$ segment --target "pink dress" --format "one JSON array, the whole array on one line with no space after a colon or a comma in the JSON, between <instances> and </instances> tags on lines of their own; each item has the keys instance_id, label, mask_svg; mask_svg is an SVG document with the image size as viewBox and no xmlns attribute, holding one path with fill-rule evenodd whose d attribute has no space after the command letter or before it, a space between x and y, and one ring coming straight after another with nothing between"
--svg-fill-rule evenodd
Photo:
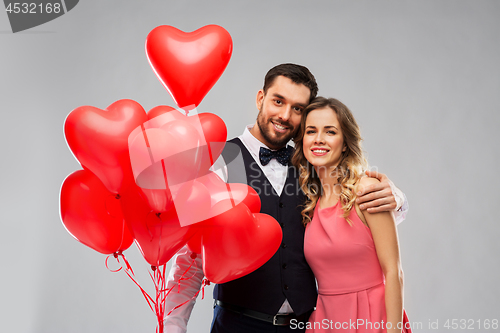
<instances>
[{"instance_id":1,"label":"pink dress","mask_svg":"<svg viewBox=\"0 0 500 333\"><path fill-rule=\"evenodd\" d=\"M376 253L373 239L369 228L363 224L353 208L349 216L352 226L342 217L343 212L339 203L334 206L321 209L318 199L312 222L308 224L305 233L304 251L306 259L315 275L318 285L318 297L316 309L312 314L307 325L306 333L315 332L386 332L385 290L383 273Z\"/></svg>"}]
</instances>

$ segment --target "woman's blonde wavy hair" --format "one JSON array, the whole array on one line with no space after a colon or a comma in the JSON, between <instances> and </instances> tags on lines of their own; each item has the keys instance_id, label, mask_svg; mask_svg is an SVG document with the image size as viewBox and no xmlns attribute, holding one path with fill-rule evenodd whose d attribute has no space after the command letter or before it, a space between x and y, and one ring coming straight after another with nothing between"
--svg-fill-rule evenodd
<instances>
[{"instance_id":1,"label":"woman's blonde wavy hair","mask_svg":"<svg viewBox=\"0 0 500 333\"><path fill-rule=\"evenodd\" d=\"M361 145L362 140L359 127L350 110L342 103L338 100L333 98L327 98L318 96L304 109L300 129L294 141L296 149L292 157L292 162L299 171L299 183L302 190L305 194L307 198L301 213L304 225L311 222L316 204L323 191L320 180L314 168L307 160L304 155L303 148L303 140L307 116L311 111L327 107L336 113L343 136L344 145L346 149L341 155L339 164L331 174L332 178L336 176L341 187L340 201L343 212L343 217L351 224L348 218L350 211L353 207L356 196L354 191L356 182L362 177L364 172L368 167Z\"/></svg>"}]
</instances>

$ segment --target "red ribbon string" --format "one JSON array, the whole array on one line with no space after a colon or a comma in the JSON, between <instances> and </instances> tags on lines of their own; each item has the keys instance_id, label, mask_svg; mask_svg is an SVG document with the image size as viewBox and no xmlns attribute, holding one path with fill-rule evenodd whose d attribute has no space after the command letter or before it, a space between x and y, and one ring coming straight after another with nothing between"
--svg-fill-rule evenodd
<instances>
[{"instance_id":1,"label":"red ribbon string","mask_svg":"<svg viewBox=\"0 0 500 333\"><path fill-rule=\"evenodd\" d=\"M205 286L211 285L209 280L205 278L206 279L203 279L201 288L196 293L192 298L176 306L170 311L167 314L167 316L171 314L173 311L187 303L196 298L200 292L201 290L202 294L202 298L203 300L205 295L204 290Z\"/></svg>"},{"instance_id":2,"label":"red ribbon string","mask_svg":"<svg viewBox=\"0 0 500 333\"><path fill-rule=\"evenodd\" d=\"M146 300L151 310L154 312L153 307L150 302L154 302L153 298L144 290L136 280L135 277L134 273L129 263L121 251L118 251L113 254L117 261L120 265L121 267L117 270L112 270L108 268L111 272L117 272L123 269L125 272L134 283L138 286ZM120 261L120 257L122 257L125 267L124 266L122 262ZM106 260L106 267L108 267L107 265L107 261L110 256L108 256Z\"/></svg>"},{"instance_id":3,"label":"red ribbon string","mask_svg":"<svg viewBox=\"0 0 500 333\"><path fill-rule=\"evenodd\" d=\"M113 254L111 254L107 256L105 261L105 265L107 269L111 272L117 272L121 270L122 269L121 265L118 269L114 270L110 269L108 265L108 261L111 256L113 256Z\"/></svg>"},{"instance_id":4,"label":"red ribbon string","mask_svg":"<svg viewBox=\"0 0 500 333\"><path fill-rule=\"evenodd\" d=\"M157 333L163 333L164 329L165 305L166 297L177 285L179 293L181 281L189 280L194 277L195 273L194 271L190 276L186 277L185 276L194 264L196 268L195 256L191 263L179 279L179 281L175 285L170 288L166 288L166 264L158 267L152 266L152 274L150 271L149 274L155 287L155 298L151 297L140 285L136 280L134 273L130 264L121 251L118 251L113 254L108 256L105 261L106 267L110 272L117 272L123 269L123 270L128 276L139 288L147 302L152 312L154 312L157 318L158 324L156 330ZM211 284L207 279L203 279L201 287L192 298L174 307L167 315L168 316L175 310L197 297L200 292L202 292L202 299L204 299L204 287ZM120 268L113 270L108 267L108 259L112 256L119 262Z\"/></svg>"}]
</instances>

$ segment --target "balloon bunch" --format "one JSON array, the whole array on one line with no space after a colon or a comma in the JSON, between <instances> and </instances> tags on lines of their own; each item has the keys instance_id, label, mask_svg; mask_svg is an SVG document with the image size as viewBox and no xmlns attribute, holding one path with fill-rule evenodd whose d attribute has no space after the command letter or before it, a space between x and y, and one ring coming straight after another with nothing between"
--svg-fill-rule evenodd
<instances>
[{"instance_id":1,"label":"balloon bunch","mask_svg":"<svg viewBox=\"0 0 500 333\"><path fill-rule=\"evenodd\" d=\"M68 176L62 186L60 196L61 219L65 227L74 238L98 252L114 256L134 281L133 272L123 253L135 241L143 256L153 269L152 277L156 288L156 298L151 297L140 287L153 311L157 314L160 332L163 331L164 300L170 290L165 290L165 265L180 248L187 244L193 253L203 253L203 270L207 279L217 283L227 282L252 272L270 259L281 243L281 228L272 217L260 213L260 198L249 185L225 183L213 170L213 165L223 151L228 131L222 119L212 113L190 114L202 100L222 74L228 63L232 52L232 41L228 32L219 26L209 25L188 34L170 26L160 26L151 31L146 40L146 53L153 70L181 109L164 106L155 107L146 113L141 105L131 100L118 100L103 110L89 106L78 107L67 116L64 129L68 146L83 168Z\"/></svg>"}]
</instances>

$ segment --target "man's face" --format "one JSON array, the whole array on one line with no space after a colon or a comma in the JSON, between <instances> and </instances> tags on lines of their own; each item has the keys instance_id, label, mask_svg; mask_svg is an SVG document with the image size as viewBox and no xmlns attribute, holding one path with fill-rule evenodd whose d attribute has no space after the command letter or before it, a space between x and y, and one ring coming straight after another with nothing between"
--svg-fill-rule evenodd
<instances>
[{"instance_id":1,"label":"man's face","mask_svg":"<svg viewBox=\"0 0 500 333\"><path fill-rule=\"evenodd\" d=\"M304 84L297 84L288 78L283 76L277 76L274 81L265 94L262 89L258 92L256 102L257 106L260 111L257 118L257 128L252 129L255 137L272 149L278 149L284 147L289 140L295 136L300 126L302 110L308 105L310 96L310 90Z\"/></svg>"}]
</instances>

